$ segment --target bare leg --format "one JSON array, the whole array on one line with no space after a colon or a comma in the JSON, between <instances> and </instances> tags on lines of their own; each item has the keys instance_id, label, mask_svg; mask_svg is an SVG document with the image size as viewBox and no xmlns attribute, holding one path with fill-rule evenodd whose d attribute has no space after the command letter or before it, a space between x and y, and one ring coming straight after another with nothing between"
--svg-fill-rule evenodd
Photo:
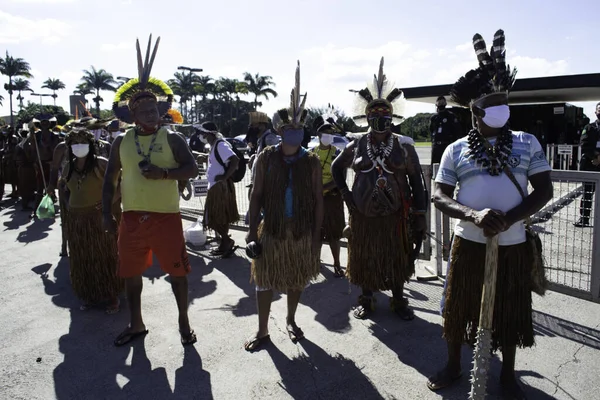
<instances>
[{"instance_id":1,"label":"bare leg","mask_svg":"<svg viewBox=\"0 0 600 400\"><path fill-rule=\"evenodd\" d=\"M340 242L338 241L332 241L328 244L331 250L334 261L333 265L334 271L334 276L337 277L343 277L344 273L341 267L340 256Z\"/></svg>"},{"instance_id":2,"label":"bare leg","mask_svg":"<svg viewBox=\"0 0 600 400\"><path fill-rule=\"evenodd\" d=\"M269 337L268 324L273 294L273 290L266 290L264 291L256 290L259 325L258 331L244 343L244 348L248 351L252 351L258 349L262 343L262 340Z\"/></svg>"},{"instance_id":3,"label":"bare leg","mask_svg":"<svg viewBox=\"0 0 600 400\"><path fill-rule=\"evenodd\" d=\"M448 360L446 366L428 380L427 385L430 390L435 391L442 389L449 386L459 379L462 374L461 367L461 343L455 343L447 342Z\"/></svg>"},{"instance_id":4,"label":"bare leg","mask_svg":"<svg viewBox=\"0 0 600 400\"><path fill-rule=\"evenodd\" d=\"M391 307L394 312L402 319L406 321L414 320L414 313L408 306L408 299L404 298L403 295L404 283L401 283L399 286L392 290L393 296L391 300Z\"/></svg>"},{"instance_id":5,"label":"bare leg","mask_svg":"<svg viewBox=\"0 0 600 400\"><path fill-rule=\"evenodd\" d=\"M302 292L301 290L289 290L287 294L287 301L288 311L286 321L286 327L291 340L294 342L296 342L304 338L304 334L302 330L298 327L295 321L295 316Z\"/></svg>"},{"instance_id":6,"label":"bare leg","mask_svg":"<svg viewBox=\"0 0 600 400\"><path fill-rule=\"evenodd\" d=\"M170 276L172 289L173 293L175 297L178 309L179 315L178 321L179 325L179 329L182 336L190 335L191 331L188 315L188 281L187 276L179 277Z\"/></svg>"},{"instance_id":7,"label":"bare leg","mask_svg":"<svg viewBox=\"0 0 600 400\"><path fill-rule=\"evenodd\" d=\"M503 349L502 352L503 357L500 381L504 397L510 399L524 399L526 398L522 389L519 384L515 374L516 346L511 346Z\"/></svg>"},{"instance_id":8,"label":"bare leg","mask_svg":"<svg viewBox=\"0 0 600 400\"><path fill-rule=\"evenodd\" d=\"M138 275L137 277L127 278L125 280L128 304L130 311L130 324L115 340L114 344L117 346L123 345L129 342L141 334L147 332L145 325L142 318L141 309L141 294L143 286L142 277Z\"/></svg>"}]
</instances>

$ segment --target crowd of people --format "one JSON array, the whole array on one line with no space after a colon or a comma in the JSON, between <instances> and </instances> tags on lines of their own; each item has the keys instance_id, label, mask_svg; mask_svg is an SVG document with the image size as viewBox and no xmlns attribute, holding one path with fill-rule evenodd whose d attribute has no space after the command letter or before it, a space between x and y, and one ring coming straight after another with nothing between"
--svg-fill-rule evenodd
<instances>
[{"instance_id":1,"label":"crowd of people","mask_svg":"<svg viewBox=\"0 0 600 400\"><path fill-rule=\"evenodd\" d=\"M345 277L363 290L351 315L363 320L376 311L375 291L391 290L390 309L403 322L415 318L403 291L415 270L415 262L426 227L426 216L430 201L413 141L390 130L404 120L404 94L385 77L383 57L373 80L356 94L355 123L369 128L365 134L347 134L329 114L316 119L312 127L319 137L319 145L310 151L304 148L307 94L300 91L300 63L297 68L289 107L277 111L271 119L259 111L250 114L249 135L257 139L249 164L251 177L246 254L252 261L250 276L256 287L258 329L243 343L246 351L255 351L269 343L269 314L274 291L287 294L287 334L294 343L305 337L295 318L302 291L319 275L322 245L327 242L333 255L335 277ZM100 121L90 118L74 121L57 132L52 116L40 116L4 144L3 175L26 210L47 193L59 202L63 236L62 255L69 254L72 286L84 309L104 303L108 314L119 311L119 294L125 289L131 322L113 342L118 347L148 333L141 309L142 274L156 258L170 279L179 312L178 322L182 345L194 344L197 339L188 319L188 276L190 269L180 211L180 183L199 176L197 158L183 136L165 127L174 92L163 82L150 76L158 41L150 57L150 46L144 59L137 45L138 76L118 90L112 107L117 121ZM525 219L543 207L552 195L551 171L540 144L532 134L510 131L508 97L516 75L505 63L504 32L497 31L491 56L481 36L473 38L479 65L461 78L452 89L452 101L472 110L473 130L459 140L438 137L441 150L433 200L436 207L459 222L454 230L448 276L441 305L449 356L446 366L426 383L433 392L445 388L461 377L461 344L474 342L479 318L487 237L499 235L498 279L493 322L493 349L503 351L502 385L508 398L524 398L514 372L516 348L533 346L532 303L532 248L526 238ZM235 244L228 232L230 223L239 220L234 181L242 161L211 121L195 125L197 142L212 146L207 157L208 190L203 224L220 235L220 244L211 251L214 256L231 257ZM439 116L431 125L441 134L444 124L456 126L452 114L444 113L445 99L439 98ZM340 239L348 238L348 263L344 270L340 260ZM342 152L331 144L338 134L352 139ZM105 141L93 133L102 124L111 133ZM352 168L356 174L351 187L346 184L346 170ZM344 202L349 212L349 224L345 223Z\"/></svg>"}]
</instances>

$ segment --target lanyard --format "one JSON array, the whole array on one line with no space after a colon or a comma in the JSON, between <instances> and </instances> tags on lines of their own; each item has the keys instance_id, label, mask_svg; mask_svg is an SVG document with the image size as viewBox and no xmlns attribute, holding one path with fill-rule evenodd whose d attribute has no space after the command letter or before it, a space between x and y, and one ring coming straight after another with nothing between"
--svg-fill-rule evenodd
<instances>
[{"instance_id":1,"label":"lanyard","mask_svg":"<svg viewBox=\"0 0 600 400\"><path fill-rule=\"evenodd\" d=\"M148 155L144 154L140 146L138 134L136 128L134 135L135 142L138 155L142 157L144 161L150 162L151 154L152 152L157 138L158 130L153 134L148 150Z\"/></svg>"}]
</instances>

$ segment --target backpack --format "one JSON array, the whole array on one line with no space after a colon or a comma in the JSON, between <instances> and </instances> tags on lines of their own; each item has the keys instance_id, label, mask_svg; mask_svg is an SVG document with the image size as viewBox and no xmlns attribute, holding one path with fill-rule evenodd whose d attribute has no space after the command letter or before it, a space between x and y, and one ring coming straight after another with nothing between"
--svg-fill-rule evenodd
<instances>
[{"instance_id":1,"label":"backpack","mask_svg":"<svg viewBox=\"0 0 600 400\"><path fill-rule=\"evenodd\" d=\"M231 148L236 156L238 157L239 161L237 169L232 175L231 178L234 182L240 182L244 178L247 168L246 161L243 154L237 149L235 147L224 140L220 139L215 143L214 147L214 151L215 157L221 166L227 171L227 167L223 161L218 151L218 146L220 142L226 142Z\"/></svg>"}]
</instances>

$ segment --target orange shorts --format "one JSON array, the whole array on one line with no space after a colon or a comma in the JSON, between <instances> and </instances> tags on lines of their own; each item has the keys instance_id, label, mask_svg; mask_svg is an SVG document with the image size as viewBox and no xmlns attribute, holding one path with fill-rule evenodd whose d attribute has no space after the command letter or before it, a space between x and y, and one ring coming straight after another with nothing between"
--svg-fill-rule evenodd
<instances>
[{"instance_id":1,"label":"orange shorts","mask_svg":"<svg viewBox=\"0 0 600 400\"><path fill-rule=\"evenodd\" d=\"M126 278L139 276L152 265L152 252L156 255L162 270L173 276L186 276L191 270L183 233L182 219L180 213L159 213L131 211L123 213L120 223L118 239L119 267L119 277Z\"/></svg>"}]
</instances>

